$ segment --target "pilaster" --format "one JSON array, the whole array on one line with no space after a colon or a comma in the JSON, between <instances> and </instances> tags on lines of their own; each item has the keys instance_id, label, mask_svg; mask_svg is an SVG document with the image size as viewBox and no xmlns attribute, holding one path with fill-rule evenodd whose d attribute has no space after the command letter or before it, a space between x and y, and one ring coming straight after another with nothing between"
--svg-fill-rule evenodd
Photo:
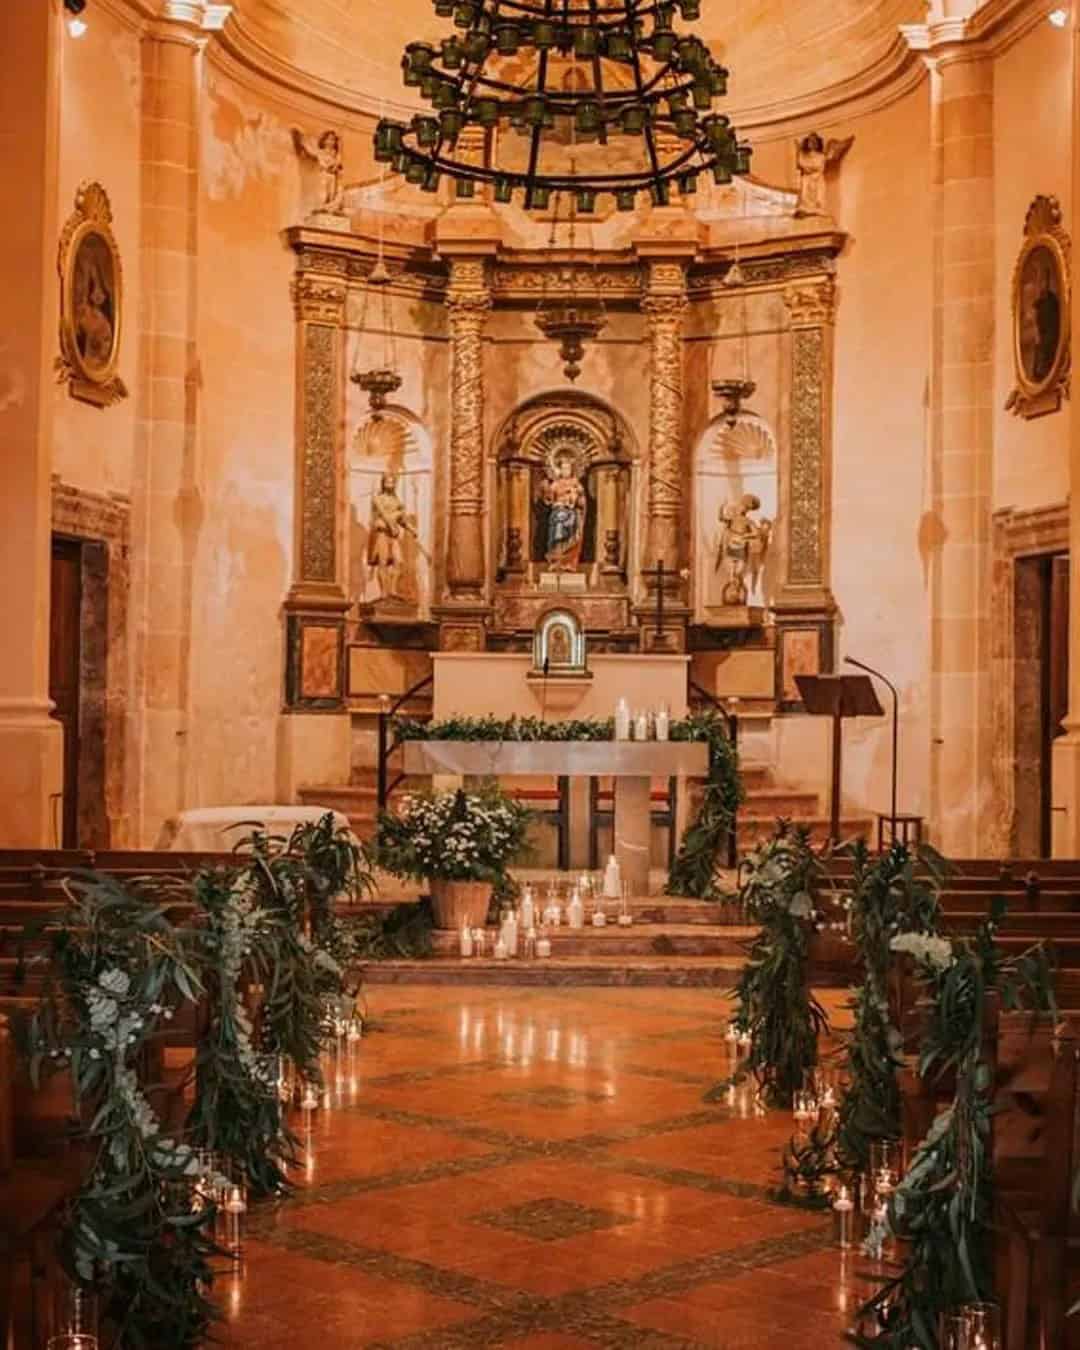
<instances>
[{"instance_id":1,"label":"pilaster","mask_svg":"<svg viewBox=\"0 0 1080 1350\"><path fill-rule=\"evenodd\" d=\"M65 40L57 0L32 4L8 7L4 20L4 79L0 83L0 137L5 147L5 171L0 186L7 237L0 268L8 301L3 372L0 376L0 448L4 462L4 490L0 497L0 628L4 635L4 659L0 663L0 843L16 848L55 845L61 813L63 734L49 700L49 628L51 549L51 469L54 390L53 362L57 351L56 317L59 307L56 244L59 233L57 183L60 44Z\"/></svg>"},{"instance_id":2,"label":"pilaster","mask_svg":"<svg viewBox=\"0 0 1080 1350\"><path fill-rule=\"evenodd\" d=\"M993 269L993 70L991 57L966 13L931 15L930 26L906 34L924 55L930 74L934 222L932 352L929 391L930 435L929 568L931 607L931 729L930 820L934 843L947 854L974 857L991 846L993 831L991 656L994 284Z\"/></svg>"}]
</instances>

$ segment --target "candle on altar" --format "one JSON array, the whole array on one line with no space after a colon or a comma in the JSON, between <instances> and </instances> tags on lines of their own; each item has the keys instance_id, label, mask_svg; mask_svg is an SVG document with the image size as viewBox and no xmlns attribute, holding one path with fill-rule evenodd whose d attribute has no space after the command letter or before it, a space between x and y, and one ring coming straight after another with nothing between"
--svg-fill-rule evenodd
<instances>
[{"instance_id":1,"label":"candle on altar","mask_svg":"<svg viewBox=\"0 0 1080 1350\"><path fill-rule=\"evenodd\" d=\"M854 1203L849 1188L845 1185L841 1184L833 1204L833 1209L835 1218L834 1226L837 1243L842 1250L850 1249L853 1244L854 1216Z\"/></svg>"}]
</instances>

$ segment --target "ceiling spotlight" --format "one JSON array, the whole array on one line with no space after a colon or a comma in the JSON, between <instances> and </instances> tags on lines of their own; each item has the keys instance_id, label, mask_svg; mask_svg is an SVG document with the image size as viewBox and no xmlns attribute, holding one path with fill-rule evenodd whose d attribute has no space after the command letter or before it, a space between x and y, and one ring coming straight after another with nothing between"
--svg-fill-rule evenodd
<instances>
[{"instance_id":1,"label":"ceiling spotlight","mask_svg":"<svg viewBox=\"0 0 1080 1350\"><path fill-rule=\"evenodd\" d=\"M1056 8L1049 13L1048 18L1050 23L1057 28L1065 28L1068 22L1069 16L1068 10L1061 8Z\"/></svg>"},{"instance_id":2,"label":"ceiling spotlight","mask_svg":"<svg viewBox=\"0 0 1080 1350\"><path fill-rule=\"evenodd\" d=\"M68 14L68 31L73 38L78 38L84 35L88 28L87 22L81 17L86 8L87 0L64 0L64 7Z\"/></svg>"}]
</instances>

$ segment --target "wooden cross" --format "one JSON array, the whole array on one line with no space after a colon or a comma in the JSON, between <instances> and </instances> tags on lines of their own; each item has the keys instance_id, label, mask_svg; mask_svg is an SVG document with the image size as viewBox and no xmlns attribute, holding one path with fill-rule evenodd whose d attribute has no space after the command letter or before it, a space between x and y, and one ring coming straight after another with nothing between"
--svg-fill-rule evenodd
<instances>
[{"instance_id":1,"label":"wooden cross","mask_svg":"<svg viewBox=\"0 0 1080 1350\"><path fill-rule=\"evenodd\" d=\"M653 569L644 569L642 575L647 579L655 579L656 585L656 638L662 638L664 633L664 581L666 576L673 574L665 569L664 559L660 558Z\"/></svg>"}]
</instances>

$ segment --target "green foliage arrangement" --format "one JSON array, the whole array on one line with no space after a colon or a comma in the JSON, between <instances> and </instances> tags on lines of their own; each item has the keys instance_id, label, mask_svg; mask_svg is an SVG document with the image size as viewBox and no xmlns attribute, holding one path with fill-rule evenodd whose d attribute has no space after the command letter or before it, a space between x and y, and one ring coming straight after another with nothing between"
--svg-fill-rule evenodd
<instances>
[{"instance_id":1,"label":"green foliage arrangement","mask_svg":"<svg viewBox=\"0 0 1080 1350\"><path fill-rule=\"evenodd\" d=\"M538 742L605 741L614 739L614 719L576 719L554 722L531 716L506 719L488 716L482 718L460 717L434 722L423 722L410 719L397 719L394 730L396 742L415 740Z\"/></svg>"},{"instance_id":2,"label":"green foliage arrangement","mask_svg":"<svg viewBox=\"0 0 1080 1350\"><path fill-rule=\"evenodd\" d=\"M380 813L374 855L379 865L392 874L417 881L443 880L500 882L509 864L524 851L530 812L491 781L475 792L455 791L419 793L401 797L397 810Z\"/></svg>"},{"instance_id":3,"label":"green foliage arrangement","mask_svg":"<svg viewBox=\"0 0 1080 1350\"><path fill-rule=\"evenodd\" d=\"M813 891L822 867L810 843L808 831L781 820L773 837L745 859L740 868L740 902L760 926L734 992L738 1005L735 1023L750 1035L751 1043L745 1069L756 1077L767 1104L788 1107L818 1062L818 1036L828 1028L827 1016L810 989L808 977L809 944L814 928L815 910ZM726 1083L709 1093L709 1099L719 1100Z\"/></svg>"},{"instance_id":4,"label":"green foliage arrangement","mask_svg":"<svg viewBox=\"0 0 1080 1350\"><path fill-rule=\"evenodd\" d=\"M891 1024L889 1009L889 976L893 955L890 944L898 934L934 934L937 930L939 893L948 869L944 859L928 847L915 854L899 843L881 855L872 855L862 839L848 847L855 867L850 892L851 930L862 969L862 980L853 995L854 1024L845 1049L849 1085L838 1110L837 1151L841 1167L858 1171L868 1165L871 1141L901 1137L901 1104L898 1078L901 1044L900 1031Z\"/></svg>"},{"instance_id":5,"label":"green foliage arrangement","mask_svg":"<svg viewBox=\"0 0 1080 1350\"><path fill-rule=\"evenodd\" d=\"M667 888L668 894L707 899L719 898L716 877L742 795L737 752L730 740L724 719L714 712L697 713L671 723L669 734L671 741L704 742L709 746L709 773L697 815L687 829L672 867ZM609 741L614 738L614 719L579 719L551 722L535 717L503 719L489 717L450 719L427 723L404 719L395 722L395 741L420 740L531 742Z\"/></svg>"},{"instance_id":6,"label":"green foliage arrangement","mask_svg":"<svg viewBox=\"0 0 1080 1350\"><path fill-rule=\"evenodd\" d=\"M203 1340L214 1314L211 1302L214 1208L195 1193L198 1182L222 1182L203 1173L202 1149L223 1155L234 1178L243 1174L257 1194L281 1191L294 1145L278 1096L278 1063L288 1057L302 1077L317 1081L327 1002L355 998L348 986L348 963L361 947L358 936L336 915L334 901L340 893L356 894L371 882L364 852L328 817L285 840L255 833L238 848L235 865L201 873L193 881L155 875L122 887L106 875L79 874L66 885L70 903L41 927L52 945L43 995L22 1033L35 1083L44 1072L71 1071L80 1118L80 1135L89 1157L87 1180L72 1201L61 1244L70 1274L102 1296L117 1350L188 1350ZM150 1082L156 1038L180 1012L201 1029L197 1047L194 1102L183 1131L172 1130L158 1103L159 1086ZM181 905L195 912L190 926L180 926Z\"/></svg>"},{"instance_id":7,"label":"green foliage arrangement","mask_svg":"<svg viewBox=\"0 0 1080 1350\"><path fill-rule=\"evenodd\" d=\"M29 1021L26 1041L33 1081L47 1071L70 1070L79 1111L81 1138L90 1158L87 1178L71 1204L62 1235L62 1256L71 1276L98 1291L116 1334L115 1345L135 1350L187 1350L201 1342L215 1313L205 1294L212 1284L213 1209L198 1209L193 1200L200 1167L191 1145L170 1135L157 1116L140 1076L141 1064L156 1035L184 1005L194 1002L202 990L196 943L144 896L121 888L112 879L87 874L68 882L69 906L59 915L52 939L52 961L41 1003Z\"/></svg>"},{"instance_id":8,"label":"green foliage arrangement","mask_svg":"<svg viewBox=\"0 0 1080 1350\"><path fill-rule=\"evenodd\" d=\"M887 1226L908 1243L904 1267L861 1310L861 1318L872 1320L874 1330L857 1332L854 1340L865 1350L937 1350L940 1314L963 1303L988 1300L993 1294L992 1246L993 1182L989 1154L991 1114L997 1109L992 1099L991 1068L982 1055L987 995L995 990L1003 1007L1054 1011L1050 968L1041 945L1009 961L995 941L995 929L1005 908L1001 903L973 940L954 940L914 933L895 936L893 950L910 952L926 989L929 1010L919 1060L919 1074L936 1080L955 1075L953 1101L937 1117L890 1202Z\"/></svg>"},{"instance_id":9,"label":"green foliage arrangement","mask_svg":"<svg viewBox=\"0 0 1080 1350\"><path fill-rule=\"evenodd\" d=\"M724 720L713 712L696 714L672 724L671 739L682 741L705 741L709 748L709 774L696 817L687 828L672 866L667 887L667 894L702 899L718 899L717 875L743 793L736 748L729 737Z\"/></svg>"}]
</instances>

